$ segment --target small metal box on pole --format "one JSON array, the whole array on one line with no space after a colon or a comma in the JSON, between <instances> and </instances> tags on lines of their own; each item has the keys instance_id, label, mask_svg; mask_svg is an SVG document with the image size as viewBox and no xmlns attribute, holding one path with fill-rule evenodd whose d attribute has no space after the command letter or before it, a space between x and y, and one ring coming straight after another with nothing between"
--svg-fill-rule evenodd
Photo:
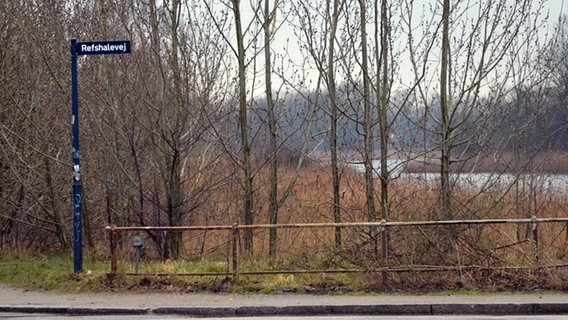
<instances>
[{"instance_id":1,"label":"small metal box on pole","mask_svg":"<svg viewBox=\"0 0 568 320\"><path fill-rule=\"evenodd\" d=\"M136 273L140 272L139 271L139 267L141 255L141 251L144 245L144 237L140 235L136 234L132 236L132 245L135 249L136 253Z\"/></svg>"}]
</instances>

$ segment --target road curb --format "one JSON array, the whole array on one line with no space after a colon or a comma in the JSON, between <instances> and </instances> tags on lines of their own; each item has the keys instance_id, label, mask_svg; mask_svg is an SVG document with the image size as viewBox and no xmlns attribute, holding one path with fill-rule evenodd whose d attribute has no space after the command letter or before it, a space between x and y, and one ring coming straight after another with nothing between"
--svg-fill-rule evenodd
<instances>
[{"instance_id":1,"label":"road curb","mask_svg":"<svg viewBox=\"0 0 568 320\"><path fill-rule=\"evenodd\" d=\"M533 304L533 310L534 314L550 315L553 314L568 314L568 303L547 303L543 304Z\"/></svg>"},{"instance_id":2,"label":"road curb","mask_svg":"<svg viewBox=\"0 0 568 320\"><path fill-rule=\"evenodd\" d=\"M99 308L77 307L68 307L66 314L73 316L86 316L109 315L147 315L150 311L149 307L145 309L131 308Z\"/></svg>"},{"instance_id":3,"label":"road curb","mask_svg":"<svg viewBox=\"0 0 568 320\"><path fill-rule=\"evenodd\" d=\"M165 315L169 315L173 314L182 316L205 317L236 317L236 308L228 307L159 307L159 308L150 309L149 313L156 314Z\"/></svg>"},{"instance_id":4,"label":"road curb","mask_svg":"<svg viewBox=\"0 0 568 320\"><path fill-rule=\"evenodd\" d=\"M432 314L435 315L532 315L536 314L532 304L444 304L442 305L432 305Z\"/></svg>"},{"instance_id":5,"label":"road curb","mask_svg":"<svg viewBox=\"0 0 568 320\"><path fill-rule=\"evenodd\" d=\"M67 314L69 307L61 307L39 306L0 306L0 312L7 313L33 313L56 314Z\"/></svg>"},{"instance_id":6,"label":"road curb","mask_svg":"<svg viewBox=\"0 0 568 320\"><path fill-rule=\"evenodd\" d=\"M333 307L325 305L303 305L299 306L255 306L249 307L245 306L236 308L236 316L242 317L251 316L293 316L316 315L328 315L333 314Z\"/></svg>"},{"instance_id":7,"label":"road curb","mask_svg":"<svg viewBox=\"0 0 568 320\"><path fill-rule=\"evenodd\" d=\"M333 314L342 315L432 315L432 305L428 304L394 304L392 305L348 305L332 306Z\"/></svg>"},{"instance_id":8,"label":"road curb","mask_svg":"<svg viewBox=\"0 0 568 320\"><path fill-rule=\"evenodd\" d=\"M259 316L311 316L334 315L472 315L557 315L568 314L568 303L535 303L517 304L513 303L495 304L472 304L451 303L447 304L390 304L368 305L309 305L287 306L251 306L229 307L168 307L146 308L99 308L77 307L27 306L0 306L0 312L7 313L63 314L72 315L144 315L150 314L190 316L197 317L236 317Z\"/></svg>"}]
</instances>

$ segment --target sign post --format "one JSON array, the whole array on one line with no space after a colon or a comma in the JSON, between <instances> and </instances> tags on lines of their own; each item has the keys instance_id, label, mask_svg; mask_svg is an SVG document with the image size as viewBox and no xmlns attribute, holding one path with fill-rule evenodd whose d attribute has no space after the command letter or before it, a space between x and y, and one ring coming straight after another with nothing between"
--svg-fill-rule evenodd
<instances>
[{"instance_id":1,"label":"sign post","mask_svg":"<svg viewBox=\"0 0 568 320\"><path fill-rule=\"evenodd\" d=\"M77 55L121 54L130 53L130 41L113 41L91 42L77 42L76 39L71 39L71 76L72 88L71 92L72 96L72 145L73 167L73 194L72 198L73 208L73 241L74 273L81 273L83 270L82 224L82 186L80 168L79 118L78 79Z\"/></svg>"}]
</instances>

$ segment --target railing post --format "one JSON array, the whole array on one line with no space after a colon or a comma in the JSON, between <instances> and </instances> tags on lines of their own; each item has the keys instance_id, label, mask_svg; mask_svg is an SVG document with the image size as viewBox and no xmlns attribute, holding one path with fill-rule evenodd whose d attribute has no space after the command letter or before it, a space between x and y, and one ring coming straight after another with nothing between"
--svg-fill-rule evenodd
<instances>
[{"instance_id":1,"label":"railing post","mask_svg":"<svg viewBox=\"0 0 568 320\"><path fill-rule=\"evenodd\" d=\"M532 238L533 254L535 263L539 262L538 247L538 221L537 217L534 215L532 216L531 225L531 232Z\"/></svg>"},{"instance_id":2,"label":"railing post","mask_svg":"<svg viewBox=\"0 0 568 320\"><path fill-rule=\"evenodd\" d=\"M382 236L382 251L381 258L383 266L385 269L382 273L383 283L386 286L388 282L388 273L386 269L388 269L388 245L387 224L386 219L382 219L380 222L381 226Z\"/></svg>"},{"instance_id":3,"label":"railing post","mask_svg":"<svg viewBox=\"0 0 568 320\"><path fill-rule=\"evenodd\" d=\"M239 224L235 223L232 226L232 264L233 276L233 280L237 280L239 276L239 238L240 240L239 233L238 225Z\"/></svg>"},{"instance_id":4,"label":"railing post","mask_svg":"<svg viewBox=\"0 0 568 320\"><path fill-rule=\"evenodd\" d=\"M114 277L117 273L117 262L118 258L117 233L114 228L114 226L112 227L106 227L109 232L110 243L111 259L111 276Z\"/></svg>"}]
</instances>

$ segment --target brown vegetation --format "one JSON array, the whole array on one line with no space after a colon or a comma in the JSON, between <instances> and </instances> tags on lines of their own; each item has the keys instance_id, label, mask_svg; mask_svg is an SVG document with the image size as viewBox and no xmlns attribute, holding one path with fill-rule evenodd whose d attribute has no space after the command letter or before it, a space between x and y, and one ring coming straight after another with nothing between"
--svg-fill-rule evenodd
<instances>
[{"instance_id":1,"label":"brown vegetation","mask_svg":"<svg viewBox=\"0 0 568 320\"><path fill-rule=\"evenodd\" d=\"M545 193L536 182L524 183L523 174L568 173L565 149L568 88L565 83L568 24L559 16L552 38L542 39L542 30L551 27L544 2L497 0L487 2L439 0L425 11L418 4L389 1L180 1L12 1L0 3L0 250L19 250L52 253L78 248L81 233L86 255L108 254L107 225L128 226L244 225L310 222L399 221L547 217L566 213L565 194ZM461 279L501 273L503 266L535 266L564 263L565 226L542 224L536 249L525 227L489 226L334 229L293 229L241 232L242 248L253 265L261 259L290 268L349 268L366 269L458 265ZM146 259L162 262L213 256L227 260L229 237L223 232L144 231ZM132 42L131 54L78 58L80 112L69 119L69 42L128 39ZM454 183L455 173L486 172L518 177L505 185L475 189ZM384 169L394 154L408 161L406 172L435 172L437 183L390 176L388 170L375 171L373 159L379 159ZM345 161L352 155L364 164L364 176L349 170ZM84 192L70 197L73 170L80 174ZM74 129L74 150L70 150L71 121L81 132L81 149ZM435 279L418 272L414 281L401 276L398 283ZM118 245L130 249L130 235L123 234ZM377 287L386 287L387 276L377 278ZM69 222L71 209L77 222ZM319 152L327 158L310 158Z\"/></svg>"},{"instance_id":2,"label":"brown vegetation","mask_svg":"<svg viewBox=\"0 0 568 320\"><path fill-rule=\"evenodd\" d=\"M334 235L331 229L281 229L278 233L278 255L269 265L258 264L269 256L268 230L254 230L253 249L244 261L244 265L255 270L266 268L273 270L318 270L357 269L371 271L348 279L366 282L364 290L379 291L401 290L415 292L455 289L504 290L530 290L536 288L562 290L568 288L567 245L568 234L565 224L543 224L538 226L538 246L535 250L528 225L502 225L397 227L388 229L390 252L387 262L375 256L371 234L367 228L344 228L344 243L339 251L334 245ZM331 178L326 168L311 166L304 169L290 199L281 208L281 224L333 222L330 188ZM440 214L436 201L437 193L436 186L401 179L393 182L391 196L392 210L391 221L414 221L439 220ZM463 209L455 214L459 219L487 219L518 218L515 205L518 201L511 193L495 190L480 194L466 189L456 192L456 201ZM230 233L223 231L198 231L186 235L182 259L206 258L220 254L230 256ZM364 181L361 175L344 169L341 183L344 222L366 222ZM564 195L543 195L530 200L538 204L535 214L539 217L561 217L568 207L568 201ZM191 219L194 225L231 225L236 216L199 211ZM348 285L316 280L308 277L309 287L318 292L334 292L341 286L346 293L355 290ZM268 224L267 197L257 197L255 223ZM451 256L440 244L448 232L455 235ZM261 178L255 190L259 194L266 194L267 183ZM294 174L290 169L281 169L282 184ZM219 193L215 201L225 202L229 194ZM382 272L373 272L373 270L391 269L387 278L381 276ZM152 250L147 248L147 258L151 260ZM529 216L527 211L523 217Z\"/></svg>"}]
</instances>

